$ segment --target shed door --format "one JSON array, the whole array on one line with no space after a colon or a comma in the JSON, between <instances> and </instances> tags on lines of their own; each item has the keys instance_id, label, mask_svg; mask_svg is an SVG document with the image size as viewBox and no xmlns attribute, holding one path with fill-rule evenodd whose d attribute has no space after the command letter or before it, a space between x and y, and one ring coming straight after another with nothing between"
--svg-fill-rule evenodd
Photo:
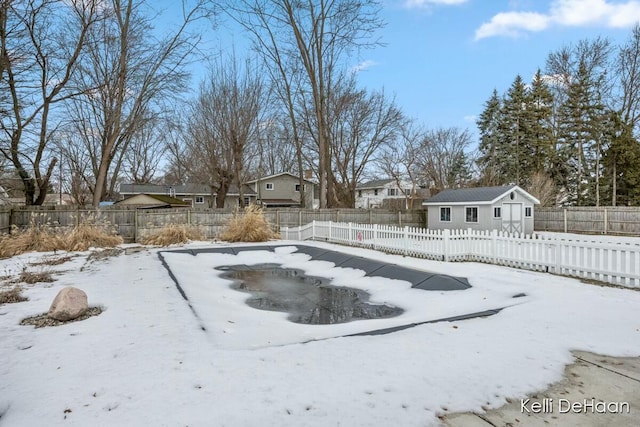
<instances>
[{"instance_id":1,"label":"shed door","mask_svg":"<svg viewBox=\"0 0 640 427\"><path fill-rule=\"evenodd\" d=\"M522 204L516 203L506 203L502 205L502 230L511 233L520 233L523 231L522 226L523 221L522 220L523 213Z\"/></svg>"}]
</instances>

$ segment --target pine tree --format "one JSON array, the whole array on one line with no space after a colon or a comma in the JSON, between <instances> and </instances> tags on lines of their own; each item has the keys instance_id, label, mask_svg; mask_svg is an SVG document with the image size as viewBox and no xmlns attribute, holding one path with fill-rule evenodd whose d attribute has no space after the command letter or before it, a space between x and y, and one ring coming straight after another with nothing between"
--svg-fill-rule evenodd
<instances>
[{"instance_id":1,"label":"pine tree","mask_svg":"<svg viewBox=\"0 0 640 427\"><path fill-rule=\"evenodd\" d=\"M553 97L547 85L543 80L541 71L539 68L532 81L527 100L527 110L531 112L531 121L529 131L527 138L530 142L530 146L532 150L529 166L533 168L532 173L541 172L550 175L554 167L555 147L555 141L552 122L553 108Z\"/></svg>"},{"instance_id":2,"label":"pine tree","mask_svg":"<svg viewBox=\"0 0 640 427\"><path fill-rule=\"evenodd\" d=\"M501 172L506 182L520 185L528 179L532 171L527 168L528 158L531 152L529 134L531 123L531 114L527 109L527 96L526 85L519 74L508 90L502 105L500 127L499 155Z\"/></svg>"},{"instance_id":3,"label":"pine tree","mask_svg":"<svg viewBox=\"0 0 640 427\"><path fill-rule=\"evenodd\" d=\"M501 101L495 88L490 98L485 102L485 106L476 123L478 127L480 135L479 147L478 148L480 154L477 161L480 170L481 180L484 185L498 185L503 183L500 171L499 145L502 138L500 128L501 106Z\"/></svg>"}]
</instances>

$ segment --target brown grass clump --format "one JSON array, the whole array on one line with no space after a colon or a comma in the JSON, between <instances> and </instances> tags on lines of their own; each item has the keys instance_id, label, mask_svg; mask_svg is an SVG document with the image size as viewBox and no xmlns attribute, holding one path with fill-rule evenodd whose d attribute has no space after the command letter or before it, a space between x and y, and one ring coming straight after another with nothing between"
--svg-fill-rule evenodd
<instances>
[{"instance_id":1,"label":"brown grass clump","mask_svg":"<svg viewBox=\"0 0 640 427\"><path fill-rule=\"evenodd\" d=\"M0 305L3 304L16 303L20 302L27 301L27 298L21 295L22 288L18 286L16 286L11 289L3 291L0 291Z\"/></svg>"},{"instance_id":2,"label":"brown grass clump","mask_svg":"<svg viewBox=\"0 0 640 427\"><path fill-rule=\"evenodd\" d=\"M262 209L255 205L251 205L242 212L237 210L227 225L227 227L220 237L223 240L230 242L263 242L280 237L277 233L273 232L270 225L264 216Z\"/></svg>"},{"instance_id":3,"label":"brown grass clump","mask_svg":"<svg viewBox=\"0 0 640 427\"><path fill-rule=\"evenodd\" d=\"M44 252L64 249L64 242L62 236L58 235L51 231L48 227L32 223L28 229L24 230L20 230L14 229L11 235L0 235L0 258L7 258L27 252L34 251Z\"/></svg>"},{"instance_id":4,"label":"brown grass clump","mask_svg":"<svg viewBox=\"0 0 640 427\"><path fill-rule=\"evenodd\" d=\"M64 235L65 248L64 249L68 251L85 251L92 247L114 247L123 243L123 239L119 236L109 233L103 229L103 227L90 223L81 223L75 227L69 232Z\"/></svg>"},{"instance_id":5,"label":"brown grass clump","mask_svg":"<svg viewBox=\"0 0 640 427\"><path fill-rule=\"evenodd\" d=\"M30 272L26 270L21 272L17 279L14 281L17 282L31 284L39 283L44 282L54 282L55 280L52 275L51 271Z\"/></svg>"},{"instance_id":6,"label":"brown grass clump","mask_svg":"<svg viewBox=\"0 0 640 427\"><path fill-rule=\"evenodd\" d=\"M193 240L204 240L204 234L198 227L191 225L170 224L165 226L157 232L143 238L142 243L146 245L163 246L168 246L174 244L186 243Z\"/></svg>"}]
</instances>

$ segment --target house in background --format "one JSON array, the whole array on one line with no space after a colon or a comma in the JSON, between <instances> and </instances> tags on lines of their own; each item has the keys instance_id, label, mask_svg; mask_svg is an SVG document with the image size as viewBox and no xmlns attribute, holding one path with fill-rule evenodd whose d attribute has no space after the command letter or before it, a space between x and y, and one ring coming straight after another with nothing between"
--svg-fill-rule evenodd
<instances>
[{"instance_id":1,"label":"house in background","mask_svg":"<svg viewBox=\"0 0 640 427\"><path fill-rule=\"evenodd\" d=\"M137 194L114 203L118 206L134 206L143 209L154 209L177 208L188 208L192 207L190 202L165 195L149 194Z\"/></svg>"},{"instance_id":2,"label":"house in background","mask_svg":"<svg viewBox=\"0 0 640 427\"><path fill-rule=\"evenodd\" d=\"M381 208L383 204L383 199L396 199L401 200L412 194L412 184L407 181L400 181L400 186L395 179L381 179L379 180L374 180L361 184L356 187L355 202L355 208L365 209L374 208Z\"/></svg>"},{"instance_id":3,"label":"house in background","mask_svg":"<svg viewBox=\"0 0 640 427\"><path fill-rule=\"evenodd\" d=\"M122 199L126 199L135 195L143 194L152 195L162 195L172 197L189 203L191 207L198 208L211 208L216 206L216 193L212 194L211 189L208 185L200 184L173 185L139 184L121 184L119 193ZM225 197L224 208L233 208L239 206L239 192L237 186L232 185ZM244 185L243 190L243 194L245 205L255 203L256 199L256 194L250 186Z\"/></svg>"},{"instance_id":4,"label":"house in background","mask_svg":"<svg viewBox=\"0 0 640 427\"><path fill-rule=\"evenodd\" d=\"M284 172L259 178L246 183L256 194L258 204L266 208L271 207L300 207L300 182L299 177L288 172ZM315 198L315 184L312 180L304 179L305 208L314 208L317 204Z\"/></svg>"},{"instance_id":5,"label":"house in background","mask_svg":"<svg viewBox=\"0 0 640 427\"><path fill-rule=\"evenodd\" d=\"M427 208L427 224L429 229L456 229L497 230L506 232L532 234L534 227L534 206L540 203L536 198L515 184L510 186L485 187L444 190L421 204Z\"/></svg>"}]
</instances>

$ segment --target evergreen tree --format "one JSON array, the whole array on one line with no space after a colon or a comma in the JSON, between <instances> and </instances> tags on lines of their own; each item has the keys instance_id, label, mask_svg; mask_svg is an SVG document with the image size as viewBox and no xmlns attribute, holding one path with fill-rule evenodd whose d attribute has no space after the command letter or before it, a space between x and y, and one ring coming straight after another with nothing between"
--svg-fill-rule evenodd
<instances>
[{"instance_id":1,"label":"evergreen tree","mask_svg":"<svg viewBox=\"0 0 640 427\"><path fill-rule=\"evenodd\" d=\"M527 168L528 159L531 153L530 141L528 137L531 126L531 114L527 109L527 94L526 85L519 74L508 90L502 105L500 119L500 138L498 146L501 173L505 182L520 185L527 180L531 173Z\"/></svg>"},{"instance_id":2,"label":"evergreen tree","mask_svg":"<svg viewBox=\"0 0 640 427\"><path fill-rule=\"evenodd\" d=\"M640 205L640 161L640 142L633 135L633 126L623 121L618 112L611 112L605 126L607 130L605 134L606 149L603 156L603 185L605 189L603 196L604 203L612 205L623 205L636 206Z\"/></svg>"},{"instance_id":3,"label":"evergreen tree","mask_svg":"<svg viewBox=\"0 0 640 427\"><path fill-rule=\"evenodd\" d=\"M532 81L528 95L527 110L531 112L529 134L526 139L529 140L532 151L530 161L530 167L533 168L532 173L541 172L551 175L554 167L555 147L555 140L553 130L552 118L553 112L553 97L547 85L544 81L539 68Z\"/></svg>"},{"instance_id":4,"label":"evergreen tree","mask_svg":"<svg viewBox=\"0 0 640 427\"><path fill-rule=\"evenodd\" d=\"M477 161L480 171L481 178L480 179L483 185L498 185L502 184L502 178L500 172L499 146L501 139L500 127L501 107L501 101L495 88L492 95L485 103L484 109L476 122L480 133L480 139L478 149L480 154Z\"/></svg>"}]
</instances>

